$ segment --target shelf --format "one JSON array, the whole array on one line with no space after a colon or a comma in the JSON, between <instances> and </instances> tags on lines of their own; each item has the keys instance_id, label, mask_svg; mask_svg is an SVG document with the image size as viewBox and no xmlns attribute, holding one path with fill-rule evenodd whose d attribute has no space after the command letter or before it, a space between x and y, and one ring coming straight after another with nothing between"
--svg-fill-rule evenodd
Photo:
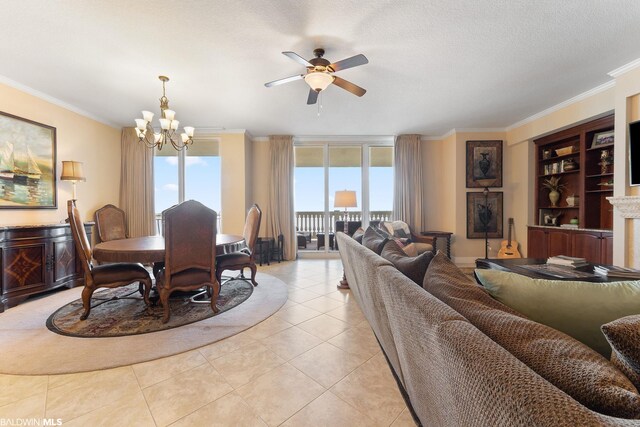
<instances>
[{"instance_id":1,"label":"shelf","mask_svg":"<svg viewBox=\"0 0 640 427\"><path fill-rule=\"evenodd\" d=\"M540 163L552 163L556 161L561 160L572 157L577 157L581 154L577 151L571 153L560 156L554 156L550 158L546 159L540 159Z\"/></svg>"},{"instance_id":2,"label":"shelf","mask_svg":"<svg viewBox=\"0 0 640 427\"><path fill-rule=\"evenodd\" d=\"M606 173L604 174L599 174L591 175L587 175L586 178L597 178L613 176L615 174L611 173Z\"/></svg>"},{"instance_id":3,"label":"shelf","mask_svg":"<svg viewBox=\"0 0 640 427\"><path fill-rule=\"evenodd\" d=\"M560 206L556 207L539 207L539 209L556 210L566 210L577 209L580 207L578 206L571 207L567 206Z\"/></svg>"},{"instance_id":4,"label":"shelf","mask_svg":"<svg viewBox=\"0 0 640 427\"><path fill-rule=\"evenodd\" d=\"M609 188L611 189L592 190L586 190L585 193L602 193L613 192L613 188Z\"/></svg>"},{"instance_id":5,"label":"shelf","mask_svg":"<svg viewBox=\"0 0 640 427\"><path fill-rule=\"evenodd\" d=\"M577 173L581 170L578 169L574 169L576 170L561 172L543 175L538 175L539 178L544 178L551 177L557 175L567 175Z\"/></svg>"},{"instance_id":6,"label":"shelf","mask_svg":"<svg viewBox=\"0 0 640 427\"><path fill-rule=\"evenodd\" d=\"M610 143L612 144L599 145L601 146L587 148L586 151L593 151L600 150L608 148L612 148L614 145L614 143Z\"/></svg>"}]
</instances>

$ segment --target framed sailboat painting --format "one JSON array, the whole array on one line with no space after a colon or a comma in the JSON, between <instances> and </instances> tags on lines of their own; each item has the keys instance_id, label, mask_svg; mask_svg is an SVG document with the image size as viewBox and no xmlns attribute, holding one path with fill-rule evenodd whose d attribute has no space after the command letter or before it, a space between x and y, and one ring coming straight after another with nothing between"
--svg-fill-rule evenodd
<instances>
[{"instance_id":1,"label":"framed sailboat painting","mask_svg":"<svg viewBox=\"0 0 640 427\"><path fill-rule=\"evenodd\" d=\"M0 111L0 208L17 209L55 209L57 204L56 189L56 128L6 113Z\"/></svg>"}]
</instances>

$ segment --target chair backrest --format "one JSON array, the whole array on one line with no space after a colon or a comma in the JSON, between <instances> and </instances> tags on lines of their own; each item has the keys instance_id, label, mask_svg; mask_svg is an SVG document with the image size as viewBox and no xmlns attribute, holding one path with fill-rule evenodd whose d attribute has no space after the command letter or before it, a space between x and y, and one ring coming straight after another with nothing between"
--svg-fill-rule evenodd
<instances>
[{"instance_id":1,"label":"chair backrest","mask_svg":"<svg viewBox=\"0 0 640 427\"><path fill-rule=\"evenodd\" d=\"M162 213L165 243L165 268L166 276L170 279L171 275L189 269L200 269L209 271L213 280L215 275L216 240L217 228L216 222L217 216L216 212L197 201L189 200L167 209Z\"/></svg>"},{"instance_id":2,"label":"chair backrest","mask_svg":"<svg viewBox=\"0 0 640 427\"><path fill-rule=\"evenodd\" d=\"M68 206L68 216L71 230L76 249L85 273L85 279L91 275L91 265L92 253L91 246L86 233L82 219L74 200L69 200L67 204Z\"/></svg>"},{"instance_id":3,"label":"chair backrest","mask_svg":"<svg viewBox=\"0 0 640 427\"><path fill-rule=\"evenodd\" d=\"M96 211L94 215L99 239L103 242L114 240L124 239L128 237L126 226L125 214L123 210L111 204L107 204Z\"/></svg>"},{"instance_id":4,"label":"chair backrest","mask_svg":"<svg viewBox=\"0 0 640 427\"><path fill-rule=\"evenodd\" d=\"M258 205L254 204L250 209L247 216L243 232L243 236L245 240L247 247L251 253L252 258L253 256L254 250L257 239L259 234L262 212Z\"/></svg>"}]
</instances>

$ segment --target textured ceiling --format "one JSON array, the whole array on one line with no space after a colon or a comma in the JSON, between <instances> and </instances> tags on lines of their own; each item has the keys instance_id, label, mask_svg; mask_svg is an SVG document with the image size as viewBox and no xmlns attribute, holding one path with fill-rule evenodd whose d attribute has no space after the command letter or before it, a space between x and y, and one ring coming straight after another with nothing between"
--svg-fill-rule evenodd
<instances>
[{"instance_id":1,"label":"textured ceiling","mask_svg":"<svg viewBox=\"0 0 640 427\"><path fill-rule=\"evenodd\" d=\"M3 22L0 26L0 76L56 98L116 126L130 126L143 108L158 113L161 92L160 73L171 77L166 94L183 125L245 129L257 137L272 134L317 135L386 135L410 133L439 136L453 128L503 128L610 80L606 73L640 57L640 2L636 0L511 0L355 1L255 0L211 1L124 0L0 0ZM264 82L305 72L303 67L280 53L289 49L308 59L315 47L324 47L326 58L333 62L362 52L370 60L368 65L342 71L338 75L367 89L362 99L332 85L323 95L320 117L315 106L306 106L308 88L303 80L271 88L264 88Z\"/></svg>"}]
</instances>

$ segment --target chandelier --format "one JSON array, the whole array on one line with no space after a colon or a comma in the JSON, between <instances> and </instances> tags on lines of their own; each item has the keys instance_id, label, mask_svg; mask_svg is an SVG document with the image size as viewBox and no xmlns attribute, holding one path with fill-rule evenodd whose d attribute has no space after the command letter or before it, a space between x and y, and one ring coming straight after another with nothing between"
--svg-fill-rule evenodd
<instances>
[{"instance_id":1,"label":"chandelier","mask_svg":"<svg viewBox=\"0 0 640 427\"><path fill-rule=\"evenodd\" d=\"M179 151L186 148L193 143L194 127L184 126L184 132L178 135L179 120L175 120L175 111L169 109L169 101L165 93L165 83L170 79L164 75L157 78L162 81L163 93L160 99L161 118L159 119L160 125L160 132L154 132L151 124L154 114L148 111L142 111L143 119L135 119L136 125L135 130L140 142L143 142L147 147L161 149L165 144L170 143L175 149Z\"/></svg>"}]
</instances>

